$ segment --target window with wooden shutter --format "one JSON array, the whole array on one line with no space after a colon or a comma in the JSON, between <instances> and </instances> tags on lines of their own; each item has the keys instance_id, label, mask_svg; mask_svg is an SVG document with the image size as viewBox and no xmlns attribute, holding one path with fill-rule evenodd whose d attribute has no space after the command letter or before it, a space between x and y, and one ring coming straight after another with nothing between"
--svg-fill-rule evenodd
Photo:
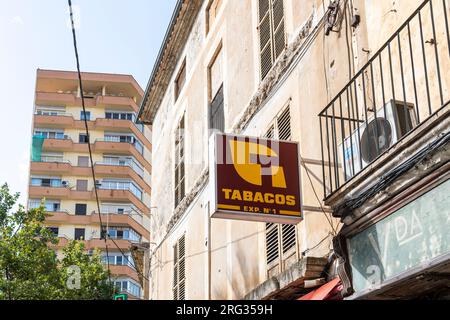
<instances>
[{"instance_id":1,"label":"window with wooden shutter","mask_svg":"<svg viewBox=\"0 0 450 320\"><path fill-rule=\"evenodd\" d=\"M291 138L291 123L290 108L288 107L277 117L276 122L277 134L278 138L276 139L289 141Z\"/></svg>"},{"instance_id":2,"label":"window with wooden shutter","mask_svg":"<svg viewBox=\"0 0 450 320\"><path fill-rule=\"evenodd\" d=\"M284 5L283 0L258 0L259 25L258 25L260 45L260 65L261 79L264 79L281 53L284 49L286 45L284 13Z\"/></svg>"},{"instance_id":3,"label":"window with wooden shutter","mask_svg":"<svg viewBox=\"0 0 450 320\"><path fill-rule=\"evenodd\" d=\"M224 98L223 83L222 60L222 51L220 46L217 52L209 66L208 70L209 78L209 91L210 111L209 109L210 116L209 125L210 129L214 129L223 132L225 128L224 111Z\"/></svg>"},{"instance_id":4,"label":"window with wooden shutter","mask_svg":"<svg viewBox=\"0 0 450 320\"><path fill-rule=\"evenodd\" d=\"M185 235L183 235L176 243L173 248L174 248L174 258L173 281L173 300L185 300L186 296L185 292L186 290L185 281L186 283L185 260Z\"/></svg>"},{"instance_id":5,"label":"window with wooden shutter","mask_svg":"<svg viewBox=\"0 0 450 320\"><path fill-rule=\"evenodd\" d=\"M176 131L175 144L175 191L174 189L175 197L174 199L175 203L175 209L179 204L184 198L185 196L185 163L184 158L185 150L184 131L185 125L184 114L178 126Z\"/></svg>"},{"instance_id":6,"label":"window with wooden shutter","mask_svg":"<svg viewBox=\"0 0 450 320\"><path fill-rule=\"evenodd\" d=\"M272 223L266 223L266 253L267 275L269 278L276 275L290 267L298 259L297 244L297 236L296 227L293 225L278 224ZM291 128L290 111L289 106L281 112L270 126L264 137L269 139L286 140L291 140Z\"/></svg>"}]
</instances>

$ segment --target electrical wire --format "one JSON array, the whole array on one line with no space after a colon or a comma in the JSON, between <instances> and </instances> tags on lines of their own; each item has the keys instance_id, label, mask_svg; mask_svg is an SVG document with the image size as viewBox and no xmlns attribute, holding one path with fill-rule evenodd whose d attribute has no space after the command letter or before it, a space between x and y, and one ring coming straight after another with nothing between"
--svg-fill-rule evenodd
<instances>
[{"instance_id":1,"label":"electrical wire","mask_svg":"<svg viewBox=\"0 0 450 320\"><path fill-rule=\"evenodd\" d=\"M303 258L308 252L309 252L317 248L328 239L330 235L333 235L330 233L318 243L314 246L305 250L302 252L301 253Z\"/></svg>"},{"instance_id":2,"label":"electrical wire","mask_svg":"<svg viewBox=\"0 0 450 320\"><path fill-rule=\"evenodd\" d=\"M336 212L344 217L343 212L351 212L355 209L361 206L372 197L386 188L386 186L391 184L398 178L427 158L430 154L446 145L450 143L450 132L442 133L439 138L429 144L413 156L394 169L381 176L378 182L374 185L368 188L366 191L361 193L358 197L352 199L337 207Z\"/></svg>"},{"instance_id":3,"label":"electrical wire","mask_svg":"<svg viewBox=\"0 0 450 320\"><path fill-rule=\"evenodd\" d=\"M309 170L306 166L305 162L304 162L303 158L300 158L300 160L302 164L305 169L307 176L312 188L313 192L322 211L327 221L330 225L332 229L333 235L336 236L337 234L337 232L334 225L333 225L332 221L328 216L328 215L325 210L315 188L310 175Z\"/></svg>"},{"instance_id":4,"label":"electrical wire","mask_svg":"<svg viewBox=\"0 0 450 320\"><path fill-rule=\"evenodd\" d=\"M96 181L92 151L90 141L90 137L88 124L86 116L84 118L84 122L87 138L87 142L90 161L91 167L91 172L94 183L94 190L96 201L100 227L100 231L101 239L104 239L105 243L107 263L107 267L109 276L109 281L111 284L111 277L109 259L109 253L107 239L108 237L125 258L129 262L129 259L125 256L123 251L104 229L101 214L100 204L98 194L98 190ZM73 16L72 4L71 0L68 0L72 31L74 49L75 53L76 63L78 76L78 80L80 88L81 95L82 109L84 114L86 114L83 86L82 85L82 79L81 75L79 58L74 21ZM129 263L131 267L145 279L150 280L143 275L141 271L136 268L133 263Z\"/></svg>"},{"instance_id":5,"label":"electrical wire","mask_svg":"<svg viewBox=\"0 0 450 320\"><path fill-rule=\"evenodd\" d=\"M98 195L93 159L90 141L89 127L88 126L87 118L83 116L84 120L85 130L86 130L87 142L91 167L91 171L93 179L94 185L94 189L96 200L100 226L100 237L104 239L107 258L107 266L109 281L111 284L111 279L109 261L109 252L106 237L103 236L103 226ZM83 86L82 82L77 44L75 27L74 22L73 16L73 12L71 0L68 0L73 41L74 50L75 54L78 79L81 95L81 100L82 104L83 114L86 114Z\"/></svg>"}]
</instances>

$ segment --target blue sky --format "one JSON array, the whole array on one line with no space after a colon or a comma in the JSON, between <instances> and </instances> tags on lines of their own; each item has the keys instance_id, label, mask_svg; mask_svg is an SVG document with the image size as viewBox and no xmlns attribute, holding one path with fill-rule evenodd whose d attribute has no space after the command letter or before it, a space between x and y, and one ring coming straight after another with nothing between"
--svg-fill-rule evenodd
<instances>
[{"instance_id":1,"label":"blue sky","mask_svg":"<svg viewBox=\"0 0 450 320\"><path fill-rule=\"evenodd\" d=\"M75 70L76 66L74 56L67 3L65 0L0 0L0 109L2 113L0 117L0 149L3 153L0 159L0 183L8 182L12 191L21 193L20 201L25 204L28 181L29 157L31 138L31 125L34 97L36 68L48 69ZM140 85L145 88L172 13L177 0L71 0L79 17L77 34L78 46L82 71L119 73L132 74Z\"/></svg>"}]
</instances>

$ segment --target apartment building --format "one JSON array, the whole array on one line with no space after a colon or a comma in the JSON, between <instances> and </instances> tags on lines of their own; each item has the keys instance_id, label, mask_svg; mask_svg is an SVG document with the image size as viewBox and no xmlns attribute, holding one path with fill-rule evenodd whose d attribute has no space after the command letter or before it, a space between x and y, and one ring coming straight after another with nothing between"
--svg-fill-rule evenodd
<instances>
[{"instance_id":1,"label":"apartment building","mask_svg":"<svg viewBox=\"0 0 450 320\"><path fill-rule=\"evenodd\" d=\"M431 140L448 127L443 122L447 113L439 108L448 107L449 65L448 1L401 0L397 1L258 0L247 1L219 0L179 0L144 95L138 119L154 127L152 142L155 149L152 162L156 169L152 175L154 219L151 230L150 262L150 296L154 299L308 299L319 289L321 298L334 299L352 295L359 283L371 280L355 274L355 262L364 264L364 258L347 255L347 223L362 231L365 225L339 204L349 200L358 215L373 217L369 211L395 195L369 185L369 181L384 180L383 169L377 169L371 163L387 152L385 162L400 163L398 157L410 155L409 150L392 147L427 119L443 123L428 135ZM296 225L211 219L211 189L208 142L213 131L299 142L300 151L300 179L303 221ZM350 187L355 181L384 196L376 202L364 197L369 204L365 212L358 210L357 187ZM367 134L368 145L353 141L355 137L375 120ZM388 133L387 124L378 119L382 115L384 120L397 119L388 136L380 136L378 131ZM360 150L366 157L360 166L353 150ZM376 253L363 248L356 253ZM411 143L420 141L409 134ZM392 265L409 262L393 260ZM442 271L435 279L443 279Z\"/></svg>"},{"instance_id":2,"label":"apartment building","mask_svg":"<svg viewBox=\"0 0 450 320\"><path fill-rule=\"evenodd\" d=\"M38 69L37 74L32 136L33 140L29 190L29 208L39 207L42 199L49 215L45 223L59 238L58 250L65 246L68 240L75 239L84 242L87 250L100 249L106 265L107 259L105 251L107 245L109 253L109 267L116 285L120 291L128 293L131 298L141 299L147 296L146 284L143 257L150 238L149 232L151 161L151 131L149 127L135 122L143 91L132 76L126 75L95 73L82 73L82 78L86 113L82 108L81 93L76 72ZM110 238L106 243L101 237L100 223L93 183L97 185L102 225ZM91 147L96 181L93 181L88 143ZM86 133L85 119L89 128L89 138Z\"/></svg>"}]
</instances>

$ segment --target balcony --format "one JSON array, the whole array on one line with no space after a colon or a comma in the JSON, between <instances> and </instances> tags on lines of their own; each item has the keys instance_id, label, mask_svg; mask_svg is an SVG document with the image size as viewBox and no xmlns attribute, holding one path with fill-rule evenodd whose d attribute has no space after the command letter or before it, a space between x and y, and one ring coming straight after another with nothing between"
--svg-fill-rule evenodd
<instances>
[{"instance_id":1,"label":"balcony","mask_svg":"<svg viewBox=\"0 0 450 320\"><path fill-rule=\"evenodd\" d=\"M70 106L77 106L81 107L82 103L81 98L77 97L75 93L68 93L46 92L36 92L36 99L35 103L39 105L47 105ZM85 107L96 107L96 99L85 98Z\"/></svg>"},{"instance_id":2,"label":"balcony","mask_svg":"<svg viewBox=\"0 0 450 320\"><path fill-rule=\"evenodd\" d=\"M29 189L29 197L43 199L41 198L63 199L78 200L89 201L95 199L94 191L82 191L72 190L67 187L34 186L30 184ZM123 201L132 203L139 211L146 215L150 214L150 208L145 205L141 199L140 199L129 190L105 189L98 189L97 191L99 199L103 201Z\"/></svg>"},{"instance_id":3,"label":"balcony","mask_svg":"<svg viewBox=\"0 0 450 320\"><path fill-rule=\"evenodd\" d=\"M137 273L136 270L131 267L127 265L111 265L110 263L109 267L112 275L120 277L126 277L130 278L136 282L139 283L140 281Z\"/></svg>"},{"instance_id":4,"label":"balcony","mask_svg":"<svg viewBox=\"0 0 450 320\"><path fill-rule=\"evenodd\" d=\"M72 190L66 187L57 187L39 186L35 186L29 185L29 198L43 198L62 199L79 200L88 201L94 199L94 195L92 191L80 191Z\"/></svg>"},{"instance_id":5,"label":"balcony","mask_svg":"<svg viewBox=\"0 0 450 320\"><path fill-rule=\"evenodd\" d=\"M98 196L101 201L109 202L120 201L129 202L133 204L137 209L145 215L150 215L150 208L146 206L143 202L130 191L128 190L106 189L98 189Z\"/></svg>"},{"instance_id":6,"label":"balcony","mask_svg":"<svg viewBox=\"0 0 450 320\"><path fill-rule=\"evenodd\" d=\"M142 169L128 164L123 165L98 162L94 164L94 168L97 178L107 177L128 178L132 179L143 191L149 194L151 193L151 188L148 183L144 181ZM30 173L37 175L67 175L87 177L92 175L91 168L89 167L84 167L74 166L68 161L52 161L54 158L46 159L49 157L43 157L41 162L31 162L30 169Z\"/></svg>"},{"instance_id":7,"label":"balcony","mask_svg":"<svg viewBox=\"0 0 450 320\"><path fill-rule=\"evenodd\" d=\"M57 151L61 152L66 151L70 151L74 150L74 143L70 138L67 138L63 139L45 139L43 144L42 149L48 151ZM86 147L86 152L87 150L87 145Z\"/></svg>"},{"instance_id":8,"label":"balcony","mask_svg":"<svg viewBox=\"0 0 450 320\"><path fill-rule=\"evenodd\" d=\"M124 251L129 251L131 246L131 242L127 240L118 239L113 241L111 240L106 240L106 245L104 239L94 238L96 239L86 240L81 241L85 244L85 250L90 250L94 249L105 250L107 245L109 249L114 248L119 248ZM68 236L62 235L58 235L58 243L53 247L62 248L66 246L70 240Z\"/></svg>"},{"instance_id":9,"label":"balcony","mask_svg":"<svg viewBox=\"0 0 450 320\"><path fill-rule=\"evenodd\" d=\"M44 175L50 173L54 175L60 175L71 174L72 170L72 165L68 162L49 162L45 160L48 160L44 157L43 157L41 162L31 162L31 166L30 171L33 174L40 174Z\"/></svg>"},{"instance_id":10,"label":"balcony","mask_svg":"<svg viewBox=\"0 0 450 320\"><path fill-rule=\"evenodd\" d=\"M136 148L133 144L126 142L119 142L107 141L103 139L97 139L94 144L94 151L97 152L116 154L132 155L148 172L151 172L151 165L144 157Z\"/></svg>"},{"instance_id":11,"label":"balcony","mask_svg":"<svg viewBox=\"0 0 450 320\"><path fill-rule=\"evenodd\" d=\"M109 107L107 108L116 107L121 109L125 108L130 109L135 112L139 112L139 108L137 104L133 99L129 97L111 96L106 95L104 96L99 95L96 99L96 105L101 106Z\"/></svg>"},{"instance_id":12,"label":"balcony","mask_svg":"<svg viewBox=\"0 0 450 320\"><path fill-rule=\"evenodd\" d=\"M326 204L335 203L336 199L343 196L356 185L363 183L372 172L380 169L382 165L398 157L403 147L417 139L418 134L431 130L438 119L446 116L450 102L449 59L450 54L449 47L450 43L448 23L449 14L444 1L428 1L424 2L373 56L319 115L320 121L323 185Z\"/></svg>"},{"instance_id":13,"label":"balcony","mask_svg":"<svg viewBox=\"0 0 450 320\"><path fill-rule=\"evenodd\" d=\"M143 174L133 167L129 165L117 165L100 162L96 162L94 166L95 171L96 175L106 177L128 177L132 179L139 187L143 189L143 191L150 194L151 192L151 187L147 184L143 178Z\"/></svg>"},{"instance_id":14,"label":"balcony","mask_svg":"<svg viewBox=\"0 0 450 320\"><path fill-rule=\"evenodd\" d=\"M125 132L132 132L144 145L150 151L152 150L152 146L150 142L144 134L138 129L136 125L133 121L120 119L116 119L96 118L94 128L100 128L100 129L118 132L122 131Z\"/></svg>"},{"instance_id":15,"label":"balcony","mask_svg":"<svg viewBox=\"0 0 450 320\"><path fill-rule=\"evenodd\" d=\"M88 121L88 126L90 130L97 130L121 132L133 133L136 137L147 149L151 151L152 147L151 143L143 133L141 132L133 121L121 119L114 119L98 118L93 121ZM73 128L85 131L85 125L84 121L74 119L73 115L64 113L56 115L42 115L34 114L34 127L59 128Z\"/></svg>"},{"instance_id":16,"label":"balcony","mask_svg":"<svg viewBox=\"0 0 450 320\"><path fill-rule=\"evenodd\" d=\"M74 120L73 116L69 114L65 114L61 113L62 114L54 115L43 115L35 114L34 117L34 126L36 127L59 128L70 128L74 127Z\"/></svg>"},{"instance_id":17,"label":"balcony","mask_svg":"<svg viewBox=\"0 0 450 320\"><path fill-rule=\"evenodd\" d=\"M139 218L137 217L137 213L132 214L106 214L102 213L102 223L111 226L128 226L132 228L144 238L148 240L150 235L148 230L142 225L143 218L141 215L141 220L142 222L138 222ZM100 222L99 217L97 213L93 212L89 215L76 215L70 214L66 211L62 211L58 212L48 212L49 215L46 219L47 222L62 224L84 225L99 224Z\"/></svg>"},{"instance_id":18,"label":"balcony","mask_svg":"<svg viewBox=\"0 0 450 320\"><path fill-rule=\"evenodd\" d=\"M67 93L45 92L36 92L36 104L49 105L59 105L63 106L70 105L75 105L76 103L76 96L72 93Z\"/></svg>"}]
</instances>

